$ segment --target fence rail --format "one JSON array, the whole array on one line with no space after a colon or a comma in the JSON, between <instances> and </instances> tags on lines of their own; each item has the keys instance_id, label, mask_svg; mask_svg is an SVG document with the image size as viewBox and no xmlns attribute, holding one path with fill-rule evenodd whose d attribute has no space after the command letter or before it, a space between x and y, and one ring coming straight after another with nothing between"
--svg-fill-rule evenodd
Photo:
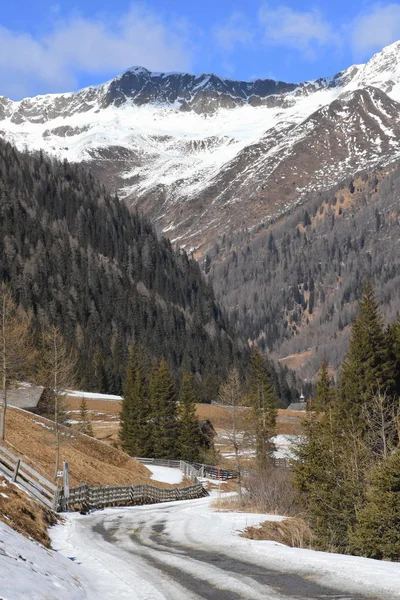
<instances>
[{"instance_id":1,"label":"fence rail","mask_svg":"<svg viewBox=\"0 0 400 600\"><path fill-rule=\"evenodd\" d=\"M55 507L54 503L56 490L56 486L28 465L4 446L0 446L0 471L20 485L33 496L42 504L51 509Z\"/></svg>"}]
</instances>

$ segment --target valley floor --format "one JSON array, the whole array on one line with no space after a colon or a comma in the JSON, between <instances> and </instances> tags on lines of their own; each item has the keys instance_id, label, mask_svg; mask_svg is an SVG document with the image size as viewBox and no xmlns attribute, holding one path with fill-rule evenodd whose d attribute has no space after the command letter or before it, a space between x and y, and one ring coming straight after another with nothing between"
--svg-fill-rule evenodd
<instances>
[{"instance_id":1,"label":"valley floor","mask_svg":"<svg viewBox=\"0 0 400 600\"><path fill-rule=\"evenodd\" d=\"M134 600L180 600L203 599L224 600L270 600L309 599L364 600L371 598L382 600L400 598L400 564L388 563L353 557L290 548L271 542L249 540L240 537L237 531L267 519L281 519L275 516L225 512L217 512L211 505L213 498L122 509L109 509L84 516L75 513L67 516L65 523L52 529L53 546L62 554L79 564L83 577L89 581L86 600L110 600L114 598ZM81 591L69 600L81 599Z\"/></svg>"}]
</instances>

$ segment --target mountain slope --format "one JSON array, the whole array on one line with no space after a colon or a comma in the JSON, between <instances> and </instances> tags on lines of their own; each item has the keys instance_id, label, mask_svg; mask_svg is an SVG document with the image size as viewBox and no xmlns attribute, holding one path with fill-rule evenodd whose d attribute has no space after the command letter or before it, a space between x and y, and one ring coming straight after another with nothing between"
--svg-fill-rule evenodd
<instances>
[{"instance_id":1,"label":"mountain slope","mask_svg":"<svg viewBox=\"0 0 400 600\"><path fill-rule=\"evenodd\" d=\"M393 160L399 153L398 142L400 87L400 43L395 43L376 55L365 65L356 65L332 77L299 84L288 84L266 80L246 82L220 78L212 74L194 75L175 73L151 73L142 67L134 67L106 84L67 94L41 96L16 102L0 98L0 134L22 149L44 149L47 153L76 162L86 163L112 192L117 191L130 203L137 205L152 218L158 229L183 246L199 249L202 255L218 233L243 226L252 228L277 217L304 200L309 189L329 189L341 177ZM321 149L323 164L319 164Z\"/></svg>"},{"instance_id":2,"label":"mountain slope","mask_svg":"<svg viewBox=\"0 0 400 600\"><path fill-rule=\"evenodd\" d=\"M218 240L206 256L205 267L216 294L230 314L232 324L249 338L258 340L261 346L269 348L282 363L296 369L300 377L310 380L316 373L325 358L334 369L338 369L347 350L350 328L357 311L357 304L366 278L370 279L374 286L386 323L393 321L400 312L399 288L400 284L400 211L398 199L400 192L400 161L387 167L359 173L357 177L345 181L326 192L310 194L303 204L284 217L251 235L245 231L228 233Z\"/></svg>"},{"instance_id":3,"label":"mountain slope","mask_svg":"<svg viewBox=\"0 0 400 600\"><path fill-rule=\"evenodd\" d=\"M204 397L211 393L206 384L216 393L217 384L234 360L240 360L243 351L229 335L210 285L205 282L197 264L180 251L174 252L166 239L158 240L155 231L148 221L131 212L116 198L112 198L83 168L63 163L46 161L43 157L19 153L8 144L0 141L0 280L10 281L16 300L32 315L36 325L55 323L78 351L81 385L94 389L120 393L129 344L136 341L149 355L149 359L164 355L177 375L180 369L190 369L202 379Z\"/></svg>"}]
</instances>

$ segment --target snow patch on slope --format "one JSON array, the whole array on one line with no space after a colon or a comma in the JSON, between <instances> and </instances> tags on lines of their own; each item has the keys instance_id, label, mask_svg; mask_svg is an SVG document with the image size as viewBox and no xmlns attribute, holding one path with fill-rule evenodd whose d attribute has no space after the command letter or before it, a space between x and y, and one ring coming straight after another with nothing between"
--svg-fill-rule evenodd
<instances>
[{"instance_id":1,"label":"snow patch on slope","mask_svg":"<svg viewBox=\"0 0 400 600\"><path fill-rule=\"evenodd\" d=\"M83 579L79 568L65 557L51 550L47 550L37 543L27 539L0 521L0 596L6 600L84 600L90 590L89 583Z\"/></svg>"}]
</instances>

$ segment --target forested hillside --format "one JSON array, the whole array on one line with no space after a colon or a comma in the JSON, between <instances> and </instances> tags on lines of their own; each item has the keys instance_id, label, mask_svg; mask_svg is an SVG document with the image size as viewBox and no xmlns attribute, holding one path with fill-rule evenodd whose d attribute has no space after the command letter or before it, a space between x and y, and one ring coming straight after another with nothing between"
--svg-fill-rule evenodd
<instances>
[{"instance_id":1,"label":"forested hillside","mask_svg":"<svg viewBox=\"0 0 400 600\"><path fill-rule=\"evenodd\" d=\"M230 365L245 360L244 345L240 348L227 333L223 317L215 301L211 285L205 282L197 264L183 252L175 252L165 239L159 240L148 221L131 212L116 198L112 197L81 167L55 161L51 163L41 155L35 156L19 153L10 145L0 141L0 279L10 283L17 302L32 315L36 327L50 323L59 326L71 345L78 349L79 385L100 391L121 392L121 379L124 372L128 345L134 341L152 357L164 355L176 376L180 368L199 374L203 383L203 398L225 374Z\"/></svg>"},{"instance_id":2,"label":"forested hillside","mask_svg":"<svg viewBox=\"0 0 400 600\"><path fill-rule=\"evenodd\" d=\"M400 283L400 167L398 163L390 167L361 174L326 193L310 194L307 201L284 218L260 229L256 235L243 231L224 236L209 252L204 265L214 286L216 297L228 311L236 328L251 339L257 339L262 347L266 347L281 357L307 352L300 374L308 378L315 374L324 358L335 368L339 367L348 346L350 323L354 320L357 304L365 279L370 279L376 289L386 322L395 318L400 308L398 291Z\"/></svg>"}]
</instances>

